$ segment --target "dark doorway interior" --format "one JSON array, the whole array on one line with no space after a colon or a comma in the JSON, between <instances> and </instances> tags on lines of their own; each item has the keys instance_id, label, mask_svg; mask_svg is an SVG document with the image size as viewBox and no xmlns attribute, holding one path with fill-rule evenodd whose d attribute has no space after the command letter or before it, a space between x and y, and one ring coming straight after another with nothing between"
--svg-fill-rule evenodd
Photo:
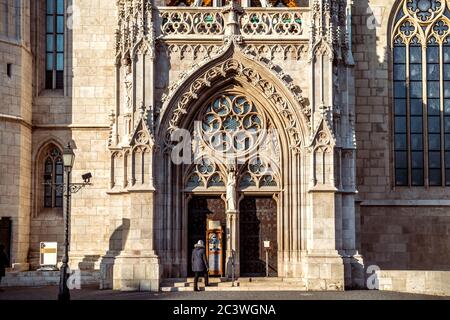
<instances>
[{"instance_id":1,"label":"dark doorway interior","mask_svg":"<svg viewBox=\"0 0 450 320\"><path fill-rule=\"evenodd\" d=\"M193 197L189 203L188 233L188 275L193 277L191 262L192 251L195 245L199 240L203 240L206 245L207 219L221 221L223 231L226 231L226 221L225 202L219 197ZM223 241L223 257L222 261L225 261L226 247L226 241L224 236Z\"/></svg>"},{"instance_id":2,"label":"dark doorway interior","mask_svg":"<svg viewBox=\"0 0 450 320\"><path fill-rule=\"evenodd\" d=\"M12 226L12 222L10 218L1 218L0 223L0 244L2 244L6 247L5 251L8 256L8 258L11 262L11 242Z\"/></svg>"},{"instance_id":3,"label":"dark doorway interior","mask_svg":"<svg viewBox=\"0 0 450 320\"><path fill-rule=\"evenodd\" d=\"M241 276L248 277L262 277L266 276L266 254L264 246L264 241L271 241L271 249L269 253L269 274L272 278L278 276L277 266L278 262L277 255L278 251L277 242L277 206L275 200L269 197L245 197L240 204L240 270Z\"/></svg>"}]
</instances>

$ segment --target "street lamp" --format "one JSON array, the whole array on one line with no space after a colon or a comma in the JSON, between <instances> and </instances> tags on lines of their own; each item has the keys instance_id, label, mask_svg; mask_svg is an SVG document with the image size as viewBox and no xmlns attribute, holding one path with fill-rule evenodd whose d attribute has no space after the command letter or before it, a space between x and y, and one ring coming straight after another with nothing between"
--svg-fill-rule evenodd
<instances>
[{"instance_id":1,"label":"street lamp","mask_svg":"<svg viewBox=\"0 0 450 320\"><path fill-rule=\"evenodd\" d=\"M66 200L64 219L64 253L62 261L62 265L60 271L60 279L58 299L60 301L70 301L70 293L67 284L68 278L69 246L69 240L70 206L71 193L76 193L86 186L91 185L90 180L93 174L89 173L83 175L83 183L71 183L71 173L75 159L75 155L69 142L63 151L63 159L66 176L65 182L62 186L61 184L55 186L56 188L65 189L64 193Z\"/></svg>"},{"instance_id":2,"label":"street lamp","mask_svg":"<svg viewBox=\"0 0 450 320\"><path fill-rule=\"evenodd\" d=\"M66 174L65 192L66 202L64 218L64 253L62 261L62 265L60 271L60 281L58 299L60 301L70 301L70 293L67 285L68 275L68 263L69 259L68 255L69 247L69 225L70 197L71 193L70 188L70 177L72 168L74 163L75 155L71 146L69 142L68 145L64 148L63 153L63 161Z\"/></svg>"},{"instance_id":3,"label":"street lamp","mask_svg":"<svg viewBox=\"0 0 450 320\"><path fill-rule=\"evenodd\" d=\"M63 159L64 167L68 170L70 171L73 166L75 158L75 155L71 146L69 142L68 145L64 148L63 153Z\"/></svg>"}]
</instances>

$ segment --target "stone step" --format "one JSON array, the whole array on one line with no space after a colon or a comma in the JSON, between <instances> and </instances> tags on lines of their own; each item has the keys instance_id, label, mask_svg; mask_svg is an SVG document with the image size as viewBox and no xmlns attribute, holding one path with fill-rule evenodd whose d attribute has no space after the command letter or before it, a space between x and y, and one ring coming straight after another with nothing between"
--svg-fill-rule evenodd
<instances>
[{"instance_id":1,"label":"stone step","mask_svg":"<svg viewBox=\"0 0 450 320\"><path fill-rule=\"evenodd\" d=\"M283 285L281 286L253 286L255 287L247 286L237 286L233 287L231 286L215 286L203 287L199 286L200 291L259 291L297 291L295 292L302 291L307 291L306 287L302 286L287 286ZM190 292L194 291L194 287L161 287L161 292Z\"/></svg>"},{"instance_id":2,"label":"stone step","mask_svg":"<svg viewBox=\"0 0 450 320\"><path fill-rule=\"evenodd\" d=\"M199 281L199 288L203 291L271 291L269 290L278 291L307 291L304 281L300 279L284 278L239 278L239 280L235 281L234 286L230 281L226 279L210 278L209 286L205 288L203 281ZM194 279L190 278L183 279L164 279L161 286L161 291L166 292L176 292L193 291L194 287Z\"/></svg>"}]
</instances>

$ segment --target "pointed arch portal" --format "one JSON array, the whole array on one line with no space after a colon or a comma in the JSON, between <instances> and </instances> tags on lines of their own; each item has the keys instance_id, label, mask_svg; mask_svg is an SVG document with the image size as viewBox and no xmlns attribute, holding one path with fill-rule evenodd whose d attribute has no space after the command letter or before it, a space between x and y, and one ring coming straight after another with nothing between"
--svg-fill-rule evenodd
<instances>
[{"instance_id":1,"label":"pointed arch portal","mask_svg":"<svg viewBox=\"0 0 450 320\"><path fill-rule=\"evenodd\" d=\"M302 166L302 150L309 136L308 107L300 94L300 89L286 82L284 76L262 62L237 50L231 45L223 54L181 79L179 83L171 87L156 123L156 140L167 142L155 158L155 172L160 175L158 190L162 190L157 200L161 212L160 227L163 231L157 240L159 248L164 248L166 258L162 261L164 273L163 277L182 277L190 274L190 253L194 245L199 239L207 242L206 233L209 223L215 223L223 232L222 250L226 251L222 262L223 276L231 275L233 262L235 275L265 276L265 254L264 241L271 241L269 266L271 276L292 276L292 251L300 249L300 222ZM188 131L192 138L191 149L192 153L191 162L175 165L172 160L175 144L171 139L173 134L181 129Z\"/></svg>"}]
</instances>

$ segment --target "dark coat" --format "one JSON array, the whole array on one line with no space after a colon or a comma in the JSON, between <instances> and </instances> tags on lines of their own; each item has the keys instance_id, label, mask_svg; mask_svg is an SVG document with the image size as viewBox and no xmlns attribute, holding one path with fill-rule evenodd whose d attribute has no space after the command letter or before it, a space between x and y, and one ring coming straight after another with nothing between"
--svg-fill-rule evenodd
<instances>
[{"instance_id":1,"label":"dark coat","mask_svg":"<svg viewBox=\"0 0 450 320\"><path fill-rule=\"evenodd\" d=\"M5 275L5 268L9 266L9 261L6 254L2 251L1 253L0 251L0 277L4 277Z\"/></svg>"},{"instance_id":2,"label":"dark coat","mask_svg":"<svg viewBox=\"0 0 450 320\"><path fill-rule=\"evenodd\" d=\"M206 258L206 252L204 247L196 247L192 252L192 271L195 272L204 272L209 270L209 267Z\"/></svg>"}]
</instances>

